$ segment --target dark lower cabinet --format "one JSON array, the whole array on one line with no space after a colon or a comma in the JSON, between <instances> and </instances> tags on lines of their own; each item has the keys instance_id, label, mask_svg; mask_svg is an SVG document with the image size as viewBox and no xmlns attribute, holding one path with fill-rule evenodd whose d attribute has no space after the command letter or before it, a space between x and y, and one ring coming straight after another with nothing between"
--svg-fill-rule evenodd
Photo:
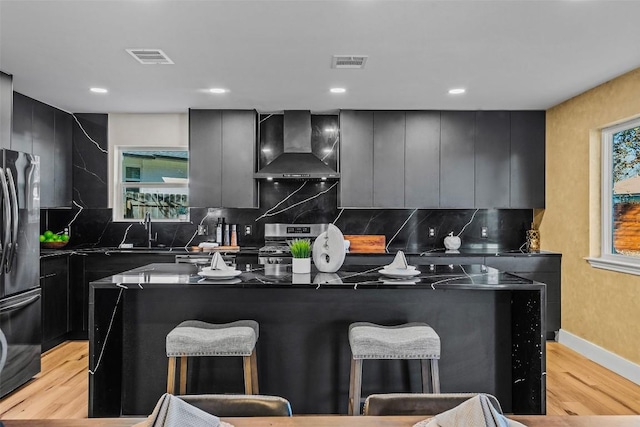
<instances>
[{"instance_id":1,"label":"dark lower cabinet","mask_svg":"<svg viewBox=\"0 0 640 427\"><path fill-rule=\"evenodd\" d=\"M70 331L69 312L70 301L68 268L69 260L68 256L43 258L40 263L41 270L40 280L42 295L42 350L43 352L53 347L63 341L66 335Z\"/></svg>"}]
</instances>

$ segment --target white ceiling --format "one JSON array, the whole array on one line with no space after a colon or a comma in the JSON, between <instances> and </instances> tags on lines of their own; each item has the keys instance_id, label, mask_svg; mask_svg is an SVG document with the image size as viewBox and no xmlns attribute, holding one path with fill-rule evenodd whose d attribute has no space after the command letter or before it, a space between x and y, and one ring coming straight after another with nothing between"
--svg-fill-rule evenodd
<instances>
[{"instance_id":1,"label":"white ceiling","mask_svg":"<svg viewBox=\"0 0 640 427\"><path fill-rule=\"evenodd\" d=\"M0 70L14 75L14 90L72 112L183 112L190 108L254 108L264 112L291 109L332 110L342 108L373 109L546 109L599 84L640 66L638 53L640 1L590 1L586 0L526 1L378 1L374 0L310 1L208 1L132 0L124 1L0 0ZM126 48L160 48L176 65L142 66L126 52ZM358 54L370 56L364 70L338 70L329 68L333 54ZM457 97L446 93L451 87L467 87L467 94ZM228 88L230 93L214 96L205 90L212 87ZM91 94L88 89L96 86L110 89L107 95ZM346 94L330 94L329 87L346 87Z\"/></svg>"}]
</instances>

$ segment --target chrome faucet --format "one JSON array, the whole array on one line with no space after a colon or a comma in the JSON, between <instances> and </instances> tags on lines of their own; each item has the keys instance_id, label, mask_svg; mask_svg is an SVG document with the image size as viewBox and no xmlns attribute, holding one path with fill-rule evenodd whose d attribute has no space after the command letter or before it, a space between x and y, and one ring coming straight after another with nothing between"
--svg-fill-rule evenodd
<instances>
[{"instance_id":1,"label":"chrome faucet","mask_svg":"<svg viewBox=\"0 0 640 427\"><path fill-rule=\"evenodd\" d=\"M144 221L144 225L145 229L147 232L148 248L152 248L152 242L158 241L157 240L157 231L154 238L153 236L152 238L151 214L148 210L145 214Z\"/></svg>"}]
</instances>

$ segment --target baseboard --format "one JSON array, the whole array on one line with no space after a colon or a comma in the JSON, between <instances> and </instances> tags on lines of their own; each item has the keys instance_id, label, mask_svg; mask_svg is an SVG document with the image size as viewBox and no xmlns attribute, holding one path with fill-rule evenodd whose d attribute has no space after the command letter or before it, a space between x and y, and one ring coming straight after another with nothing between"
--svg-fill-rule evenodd
<instances>
[{"instance_id":1,"label":"baseboard","mask_svg":"<svg viewBox=\"0 0 640 427\"><path fill-rule=\"evenodd\" d=\"M558 342L566 346L579 353L585 357L616 373L633 382L640 385L640 365L623 358L601 347L562 329L560 329L558 336Z\"/></svg>"}]
</instances>

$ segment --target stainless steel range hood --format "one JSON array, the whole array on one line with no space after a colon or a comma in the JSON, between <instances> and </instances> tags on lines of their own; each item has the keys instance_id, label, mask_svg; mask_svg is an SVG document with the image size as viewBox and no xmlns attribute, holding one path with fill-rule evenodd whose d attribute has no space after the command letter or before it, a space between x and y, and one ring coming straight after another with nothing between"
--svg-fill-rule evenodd
<instances>
[{"instance_id":1,"label":"stainless steel range hood","mask_svg":"<svg viewBox=\"0 0 640 427\"><path fill-rule=\"evenodd\" d=\"M331 168L311 152L311 116L310 111L284 111L284 152L270 163L254 174L254 178L265 179L336 179L341 175Z\"/></svg>"}]
</instances>

